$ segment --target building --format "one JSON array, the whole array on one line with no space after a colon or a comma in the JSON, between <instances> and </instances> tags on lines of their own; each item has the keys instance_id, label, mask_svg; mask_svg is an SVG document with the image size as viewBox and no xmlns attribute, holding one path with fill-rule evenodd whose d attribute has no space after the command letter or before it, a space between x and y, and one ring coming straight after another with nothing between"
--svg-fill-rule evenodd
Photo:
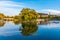
<instances>
[{"instance_id":1,"label":"building","mask_svg":"<svg viewBox=\"0 0 60 40\"><path fill-rule=\"evenodd\" d=\"M42 19L43 18L48 18L48 14L41 13L37 13L40 15L38 17Z\"/></svg>"},{"instance_id":2,"label":"building","mask_svg":"<svg viewBox=\"0 0 60 40\"><path fill-rule=\"evenodd\" d=\"M14 18L11 16L12 17L7 16L5 18L4 16L4 21L13 21Z\"/></svg>"}]
</instances>

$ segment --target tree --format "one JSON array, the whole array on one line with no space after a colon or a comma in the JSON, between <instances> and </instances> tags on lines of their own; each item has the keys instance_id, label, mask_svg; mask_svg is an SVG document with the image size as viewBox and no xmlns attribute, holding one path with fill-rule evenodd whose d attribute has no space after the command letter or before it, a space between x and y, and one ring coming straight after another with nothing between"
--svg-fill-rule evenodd
<instances>
[{"instance_id":1,"label":"tree","mask_svg":"<svg viewBox=\"0 0 60 40\"><path fill-rule=\"evenodd\" d=\"M19 19L19 16L15 16L14 19Z\"/></svg>"},{"instance_id":2,"label":"tree","mask_svg":"<svg viewBox=\"0 0 60 40\"><path fill-rule=\"evenodd\" d=\"M4 14L2 13L0 13L0 19L3 19L4 18Z\"/></svg>"},{"instance_id":3,"label":"tree","mask_svg":"<svg viewBox=\"0 0 60 40\"><path fill-rule=\"evenodd\" d=\"M20 16L15 16L13 17L15 22L20 22L21 20Z\"/></svg>"},{"instance_id":4,"label":"tree","mask_svg":"<svg viewBox=\"0 0 60 40\"><path fill-rule=\"evenodd\" d=\"M38 17L38 16L37 12L33 9L27 8L23 8L21 12L21 17L22 21L32 21L37 19Z\"/></svg>"}]
</instances>

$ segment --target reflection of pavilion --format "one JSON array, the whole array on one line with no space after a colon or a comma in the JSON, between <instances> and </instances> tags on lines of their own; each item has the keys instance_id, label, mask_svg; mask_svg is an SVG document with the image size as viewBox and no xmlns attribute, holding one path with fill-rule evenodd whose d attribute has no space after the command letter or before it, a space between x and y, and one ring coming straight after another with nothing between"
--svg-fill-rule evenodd
<instances>
[{"instance_id":1,"label":"reflection of pavilion","mask_svg":"<svg viewBox=\"0 0 60 40\"><path fill-rule=\"evenodd\" d=\"M21 31L22 35L27 36L31 35L36 32L38 28L36 23L29 23L25 24L27 23L22 23L22 27Z\"/></svg>"}]
</instances>

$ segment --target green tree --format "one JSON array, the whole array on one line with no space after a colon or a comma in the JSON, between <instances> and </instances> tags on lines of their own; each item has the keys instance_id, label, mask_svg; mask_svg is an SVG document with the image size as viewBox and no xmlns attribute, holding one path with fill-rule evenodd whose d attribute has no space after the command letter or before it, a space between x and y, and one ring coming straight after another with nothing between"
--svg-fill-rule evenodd
<instances>
[{"instance_id":1,"label":"green tree","mask_svg":"<svg viewBox=\"0 0 60 40\"><path fill-rule=\"evenodd\" d=\"M21 12L21 17L22 21L32 21L37 19L38 17L38 16L37 12L33 9L27 8L23 8Z\"/></svg>"},{"instance_id":2,"label":"green tree","mask_svg":"<svg viewBox=\"0 0 60 40\"><path fill-rule=\"evenodd\" d=\"M0 19L3 19L5 16L3 13L0 13Z\"/></svg>"}]
</instances>

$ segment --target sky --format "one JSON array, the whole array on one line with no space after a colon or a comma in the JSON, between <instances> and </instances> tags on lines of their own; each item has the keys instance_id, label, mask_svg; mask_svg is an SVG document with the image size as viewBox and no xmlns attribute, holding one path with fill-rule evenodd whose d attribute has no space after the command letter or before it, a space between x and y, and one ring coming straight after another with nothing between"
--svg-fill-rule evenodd
<instances>
[{"instance_id":1,"label":"sky","mask_svg":"<svg viewBox=\"0 0 60 40\"><path fill-rule=\"evenodd\" d=\"M12 16L19 15L20 11L24 8L30 8L36 10L36 12L43 12L47 13L50 12L52 14L60 14L60 0L0 0L0 12L4 14L5 15Z\"/></svg>"}]
</instances>

